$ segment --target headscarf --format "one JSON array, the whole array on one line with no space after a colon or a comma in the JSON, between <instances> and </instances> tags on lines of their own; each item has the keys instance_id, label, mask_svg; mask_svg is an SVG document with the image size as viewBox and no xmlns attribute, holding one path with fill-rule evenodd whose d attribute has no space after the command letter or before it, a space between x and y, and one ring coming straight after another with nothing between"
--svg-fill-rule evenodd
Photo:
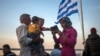
<instances>
[{"instance_id":1,"label":"headscarf","mask_svg":"<svg viewBox=\"0 0 100 56\"><path fill-rule=\"evenodd\" d=\"M92 33L96 33L96 31L97 33L96 28L91 28L90 31Z\"/></svg>"},{"instance_id":2,"label":"headscarf","mask_svg":"<svg viewBox=\"0 0 100 56\"><path fill-rule=\"evenodd\" d=\"M63 20L66 24L68 27L72 26L72 24L71 20L67 17L64 17L60 19Z\"/></svg>"}]
</instances>

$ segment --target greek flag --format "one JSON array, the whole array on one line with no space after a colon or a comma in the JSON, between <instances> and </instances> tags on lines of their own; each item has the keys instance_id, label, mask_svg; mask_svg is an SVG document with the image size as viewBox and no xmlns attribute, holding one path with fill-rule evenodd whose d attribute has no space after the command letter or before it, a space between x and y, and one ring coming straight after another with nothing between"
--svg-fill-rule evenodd
<instances>
[{"instance_id":1,"label":"greek flag","mask_svg":"<svg viewBox=\"0 0 100 56\"><path fill-rule=\"evenodd\" d=\"M57 21L58 21L63 17L72 15L73 14L78 12L77 3L77 1L75 0L62 0L59 6L58 16L57 17ZM57 23L59 22L55 22Z\"/></svg>"}]
</instances>

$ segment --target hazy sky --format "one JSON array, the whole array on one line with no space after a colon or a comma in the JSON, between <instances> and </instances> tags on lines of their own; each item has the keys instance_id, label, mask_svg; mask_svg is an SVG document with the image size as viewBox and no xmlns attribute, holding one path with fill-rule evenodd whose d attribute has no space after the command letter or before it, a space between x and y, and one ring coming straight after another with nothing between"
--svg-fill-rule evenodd
<instances>
[{"instance_id":1,"label":"hazy sky","mask_svg":"<svg viewBox=\"0 0 100 56\"><path fill-rule=\"evenodd\" d=\"M31 15L31 17L33 16L37 16L41 17L45 19L45 23L44 26L46 27L50 27L56 24L54 22L56 21L57 15L59 4L62 1L60 0L0 0L0 44L1 46L6 43L7 43L13 46L14 47L18 47L18 44L16 34L16 27L20 24L19 19L20 15L24 13L27 13ZM100 33L100 29L99 31L100 27L99 23L100 19L99 20L100 16L100 0L82 0L83 15L84 25L85 33L85 37L86 39L89 33L90 33L89 31L91 27L95 27L97 28L99 35ZM78 33L78 37L77 42L78 40L77 48L79 48L78 46L82 45L82 34L80 20L79 15L80 14L76 13L70 16L68 17L70 17L72 22L73 22L73 27L76 29ZM45 42L44 44L46 48L54 47L53 46L52 42L53 43L54 43L52 39L52 37L51 32L47 31L48 32L44 32L45 36L44 38ZM59 28L62 30L62 29L58 23ZM80 8L79 5L78 7ZM15 44L17 45L12 45Z\"/></svg>"}]
</instances>

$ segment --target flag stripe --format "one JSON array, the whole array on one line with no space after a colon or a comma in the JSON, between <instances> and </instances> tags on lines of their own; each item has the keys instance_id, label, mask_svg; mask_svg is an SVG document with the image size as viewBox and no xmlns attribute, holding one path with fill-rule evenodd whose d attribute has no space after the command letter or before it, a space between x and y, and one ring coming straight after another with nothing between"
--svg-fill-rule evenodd
<instances>
[{"instance_id":1,"label":"flag stripe","mask_svg":"<svg viewBox=\"0 0 100 56\"><path fill-rule=\"evenodd\" d=\"M57 18L57 22L55 23L59 23L59 21L62 17L69 16L75 13L78 13L77 0L62 0L59 6L58 14Z\"/></svg>"},{"instance_id":2,"label":"flag stripe","mask_svg":"<svg viewBox=\"0 0 100 56\"><path fill-rule=\"evenodd\" d=\"M61 5L67 0L61 0L63 1L59 4Z\"/></svg>"},{"instance_id":3,"label":"flag stripe","mask_svg":"<svg viewBox=\"0 0 100 56\"><path fill-rule=\"evenodd\" d=\"M69 10L75 8L73 7L77 6L77 2L76 2L70 6L66 9L66 8L65 6L65 10L61 11L63 12L58 13L58 15L57 19L58 19L65 14L69 14L68 13Z\"/></svg>"},{"instance_id":4,"label":"flag stripe","mask_svg":"<svg viewBox=\"0 0 100 56\"><path fill-rule=\"evenodd\" d=\"M77 7L76 6L72 8L67 12L69 13L66 13L66 17L71 11L77 10Z\"/></svg>"},{"instance_id":5,"label":"flag stripe","mask_svg":"<svg viewBox=\"0 0 100 56\"><path fill-rule=\"evenodd\" d=\"M65 16L69 16L73 13L77 13L78 11L79 10L74 10L72 11Z\"/></svg>"},{"instance_id":6,"label":"flag stripe","mask_svg":"<svg viewBox=\"0 0 100 56\"><path fill-rule=\"evenodd\" d=\"M76 1L72 1L74 2L71 2L64 7L58 14L59 15L60 13L61 15L63 11L67 10L67 8L71 6L75 3L76 3ZM67 12L66 11L66 13L67 13Z\"/></svg>"},{"instance_id":7,"label":"flag stripe","mask_svg":"<svg viewBox=\"0 0 100 56\"><path fill-rule=\"evenodd\" d=\"M69 16L73 13L77 13L78 12L77 7L73 7L75 8L69 10L68 13L63 14L62 16L57 19L59 19L63 18L61 17Z\"/></svg>"},{"instance_id":8,"label":"flag stripe","mask_svg":"<svg viewBox=\"0 0 100 56\"><path fill-rule=\"evenodd\" d=\"M61 13L76 2L76 0L70 0L71 1L67 0L60 6L60 8L59 8L59 14ZM62 8L60 11L60 8ZM62 8L63 7L63 8Z\"/></svg>"},{"instance_id":9,"label":"flag stripe","mask_svg":"<svg viewBox=\"0 0 100 56\"><path fill-rule=\"evenodd\" d=\"M62 4L60 4L58 13L62 10L67 6L67 4L71 2L71 0L62 0L64 1L60 3Z\"/></svg>"}]
</instances>

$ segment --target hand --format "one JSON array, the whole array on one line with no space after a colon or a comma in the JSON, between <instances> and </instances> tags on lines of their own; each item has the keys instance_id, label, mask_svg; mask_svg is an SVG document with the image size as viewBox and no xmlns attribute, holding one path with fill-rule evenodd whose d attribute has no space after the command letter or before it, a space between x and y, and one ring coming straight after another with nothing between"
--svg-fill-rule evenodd
<instances>
[{"instance_id":1,"label":"hand","mask_svg":"<svg viewBox=\"0 0 100 56\"><path fill-rule=\"evenodd\" d=\"M43 43L44 43L44 41L41 37L40 39L40 42Z\"/></svg>"},{"instance_id":2,"label":"hand","mask_svg":"<svg viewBox=\"0 0 100 56\"><path fill-rule=\"evenodd\" d=\"M53 36L57 33L55 31L51 31Z\"/></svg>"},{"instance_id":3,"label":"hand","mask_svg":"<svg viewBox=\"0 0 100 56\"><path fill-rule=\"evenodd\" d=\"M60 37L62 34L63 33L59 30L55 30L55 34L56 32Z\"/></svg>"}]
</instances>

